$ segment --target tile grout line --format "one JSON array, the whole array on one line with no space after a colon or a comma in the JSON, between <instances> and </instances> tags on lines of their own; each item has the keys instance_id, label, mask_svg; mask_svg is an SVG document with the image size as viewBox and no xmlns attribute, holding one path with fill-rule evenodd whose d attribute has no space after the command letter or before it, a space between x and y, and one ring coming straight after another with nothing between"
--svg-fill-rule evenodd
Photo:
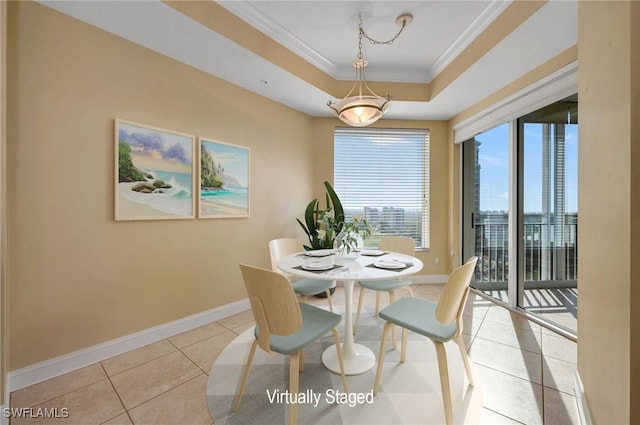
<instances>
[{"instance_id":1,"label":"tile grout line","mask_svg":"<svg viewBox=\"0 0 640 425\"><path fill-rule=\"evenodd\" d=\"M108 378L108 377L105 371L105 376L97 380L65 392L43 401L31 406L27 407L32 408L48 403L56 399L61 397L66 396L79 390L86 388L99 382L105 379L105 377ZM25 387L24 389L52 380L64 375L64 374L45 381L40 382L28 387ZM99 362L85 367L90 367L96 364L101 363ZM10 394L12 394L22 390L21 388L20 390L14 391ZM25 405L20 407L26 407Z\"/></svg>"},{"instance_id":2,"label":"tile grout line","mask_svg":"<svg viewBox=\"0 0 640 425\"><path fill-rule=\"evenodd\" d=\"M113 383L102 362L100 362L100 366L101 366L114 392L118 398L125 413L129 419L131 423L135 425L134 421L130 415L128 410L124 404L122 399L119 393L115 387ZM108 420L103 422L104 423L122 414L119 414L109 419Z\"/></svg>"},{"instance_id":3,"label":"tile grout line","mask_svg":"<svg viewBox=\"0 0 640 425\"><path fill-rule=\"evenodd\" d=\"M542 409L541 413L542 425L544 425L544 397L543 386L534 382L511 374L494 368L489 366L481 365L483 364L476 363L472 360L473 364L487 368L499 373L503 373L504 374L534 385L540 385L541 389L542 403ZM488 408L483 404L483 408L491 411L505 417L518 423L522 423L520 420Z\"/></svg>"},{"instance_id":4,"label":"tile grout line","mask_svg":"<svg viewBox=\"0 0 640 425\"><path fill-rule=\"evenodd\" d=\"M133 425L135 425L135 423L131 417L129 412L164 395L187 384L188 383L202 376L208 376L205 374L199 374L163 392L158 394L147 400L134 406L129 409L125 409Z\"/></svg>"},{"instance_id":5,"label":"tile grout line","mask_svg":"<svg viewBox=\"0 0 640 425\"><path fill-rule=\"evenodd\" d=\"M527 425L524 423L517 419L515 419L507 415L506 415L494 410L483 406L483 409L485 409L494 413L498 415L506 418L513 421L519 423L517 424Z\"/></svg>"},{"instance_id":6,"label":"tile grout line","mask_svg":"<svg viewBox=\"0 0 640 425\"><path fill-rule=\"evenodd\" d=\"M519 376L511 374L511 373L500 370L490 366L479 363L470 358L471 362L475 365L490 369L493 371L498 372L523 381L536 385L540 386L542 389L543 385L535 382L528 379L523 378Z\"/></svg>"},{"instance_id":7,"label":"tile grout line","mask_svg":"<svg viewBox=\"0 0 640 425\"><path fill-rule=\"evenodd\" d=\"M188 379L182 383L178 384L178 385L160 393L151 398L133 406L129 410L125 407L123 402L124 407L127 412L144 404L149 401L154 399L182 385L187 382L191 381L191 380L195 378ZM144 365L173 354L178 353L183 356L187 358L192 364L194 362L180 350L176 346L176 350L154 359L140 364L135 367ZM201 371L202 369L196 365L197 369ZM125 372L124 371L114 375L115 376ZM110 381L111 382L110 376L108 377ZM169 341L170 344L175 345ZM132 370L133 368L127 369ZM199 375L195 376L198 377Z\"/></svg>"},{"instance_id":8,"label":"tile grout line","mask_svg":"<svg viewBox=\"0 0 640 425\"><path fill-rule=\"evenodd\" d=\"M533 354L542 356L543 355L541 351L539 352L532 351L522 347L518 347L498 341L497 341L480 336L476 333L475 337L479 338L485 341L491 342L502 346L507 347L521 351L525 351L525 352Z\"/></svg>"},{"instance_id":9,"label":"tile grout line","mask_svg":"<svg viewBox=\"0 0 640 425\"><path fill-rule=\"evenodd\" d=\"M184 352L180 348L176 347L178 351L184 355L189 361L201 371L208 377L210 375L199 366L189 355ZM209 339L214 337L210 337L198 342L199 343L200 342L207 341L205 340ZM190 346L195 344L195 343L188 346L182 347L185 348L186 348Z\"/></svg>"},{"instance_id":10,"label":"tile grout line","mask_svg":"<svg viewBox=\"0 0 640 425\"><path fill-rule=\"evenodd\" d=\"M116 376L134 369L152 362L170 355L176 352L180 351L174 346L175 349L170 352L154 357L130 367L129 367L111 375L108 374L103 366L105 373L109 378L112 376ZM171 343L167 338L166 340ZM136 350L131 350L134 351Z\"/></svg>"},{"instance_id":11,"label":"tile grout line","mask_svg":"<svg viewBox=\"0 0 640 425\"><path fill-rule=\"evenodd\" d=\"M540 358L541 374L541 384L542 386L541 401L542 423L545 424L545 417L546 419L545 410L545 380L544 365L545 361L544 360L543 341L542 334L540 337L540 348L541 354Z\"/></svg>"}]
</instances>

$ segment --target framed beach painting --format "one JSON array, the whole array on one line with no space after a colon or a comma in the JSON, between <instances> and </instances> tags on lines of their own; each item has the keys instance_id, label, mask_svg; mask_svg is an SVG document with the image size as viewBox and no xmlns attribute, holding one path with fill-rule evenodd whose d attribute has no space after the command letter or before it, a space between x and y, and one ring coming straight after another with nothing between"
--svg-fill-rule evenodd
<instances>
[{"instance_id":1,"label":"framed beach painting","mask_svg":"<svg viewBox=\"0 0 640 425\"><path fill-rule=\"evenodd\" d=\"M200 160L198 184L199 190L199 218L222 218L249 217L249 166L250 152L248 148L225 143L200 137L199 140Z\"/></svg>"},{"instance_id":2,"label":"framed beach painting","mask_svg":"<svg viewBox=\"0 0 640 425\"><path fill-rule=\"evenodd\" d=\"M115 143L116 149L115 162L115 220L191 219L195 217L196 202L194 192L196 171L195 162L195 136L126 121L115 119Z\"/></svg>"}]
</instances>

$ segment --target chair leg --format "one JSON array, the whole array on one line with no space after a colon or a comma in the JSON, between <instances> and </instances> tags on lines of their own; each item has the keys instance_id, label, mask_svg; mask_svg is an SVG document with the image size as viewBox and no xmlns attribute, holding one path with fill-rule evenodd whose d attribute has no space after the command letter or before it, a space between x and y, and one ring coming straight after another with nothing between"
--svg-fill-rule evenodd
<instances>
[{"instance_id":1,"label":"chair leg","mask_svg":"<svg viewBox=\"0 0 640 425\"><path fill-rule=\"evenodd\" d=\"M446 351L444 344L441 342L433 341L436 349L439 369L441 383L442 395L444 404L446 425L453 425L453 419L451 395L450 388L448 371Z\"/></svg>"},{"instance_id":2,"label":"chair leg","mask_svg":"<svg viewBox=\"0 0 640 425\"><path fill-rule=\"evenodd\" d=\"M396 326L392 326L392 341L393 349L397 351L397 345L396 330ZM395 296L395 291L389 291L389 296L390 304L394 302L395 302L396 297Z\"/></svg>"},{"instance_id":3,"label":"chair leg","mask_svg":"<svg viewBox=\"0 0 640 425\"><path fill-rule=\"evenodd\" d=\"M412 289L410 285L409 285L406 287L411 297L415 297L414 296Z\"/></svg>"},{"instance_id":4,"label":"chair leg","mask_svg":"<svg viewBox=\"0 0 640 425\"><path fill-rule=\"evenodd\" d=\"M305 372L304 371L304 350L301 350L299 353L299 367L298 365L299 373Z\"/></svg>"},{"instance_id":5,"label":"chair leg","mask_svg":"<svg viewBox=\"0 0 640 425\"><path fill-rule=\"evenodd\" d=\"M402 332L401 353L401 363L404 363L406 360L406 355L407 339L408 331L406 328L402 328Z\"/></svg>"},{"instance_id":6,"label":"chair leg","mask_svg":"<svg viewBox=\"0 0 640 425\"><path fill-rule=\"evenodd\" d=\"M238 410L240 406L241 401L248 378L255 351L258 343L258 339L254 339L250 351L241 383L236 400L233 406L233 410L234 412Z\"/></svg>"},{"instance_id":7,"label":"chair leg","mask_svg":"<svg viewBox=\"0 0 640 425\"><path fill-rule=\"evenodd\" d=\"M376 295L375 312L375 316L377 317L379 313L380 307L380 292L378 291L376 291Z\"/></svg>"},{"instance_id":8,"label":"chair leg","mask_svg":"<svg viewBox=\"0 0 640 425\"><path fill-rule=\"evenodd\" d=\"M301 295L301 302L306 304L307 302L307 296L305 295Z\"/></svg>"},{"instance_id":9,"label":"chair leg","mask_svg":"<svg viewBox=\"0 0 640 425\"><path fill-rule=\"evenodd\" d=\"M356 319L353 328L353 332L354 336L356 334L359 322L362 306L364 296L365 288L361 287L360 286L360 291L359 295L357 311L356 315Z\"/></svg>"},{"instance_id":10,"label":"chair leg","mask_svg":"<svg viewBox=\"0 0 640 425\"><path fill-rule=\"evenodd\" d=\"M333 307L331 293L330 294L330 289L328 289L325 291L327 298L328 304L331 312L335 311L333 309Z\"/></svg>"},{"instance_id":11,"label":"chair leg","mask_svg":"<svg viewBox=\"0 0 640 425\"><path fill-rule=\"evenodd\" d=\"M290 355L290 368L289 391L293 400L293 401L289 406L290 425L297 425L297 417L298 409L297 400L299 377L299 364L300 352L298 352Z\"/></svg>"},{"instance_id":12,"label":"chair leg","mask_svg":"<svg viewBox=\"0 0 640 425\"><path fill-rule=\"evenodd\" d=\"M378 365L375 379L374 383L373 392L374 396L377 395L379 387L384 360L386 339L389 330L391 326L394 326L389 322L385 322L383 330L383 334L381 340L380 350L378 358Z\"/></svg>"},{"instance_id":13,"label":"chair leg","mask_svg":"<svg viewBox=\"0 0 640 425\"><path fill-rule=\"evenodd\" d=\"M464 342L462 334L460 334L455 340L460 350L470 386L474 386L474 380L472 371L467 352L466 351L466 346Z\"/></svg>"},{"instance_id":14,"label":"chair leg","mask_svg":"<svg viewBox=\"0 0 640 425\"><path fill-rule=\"evenodd\" d=\"M343 361L339 335L337 329L333 327L332 331L334 338L339 365L341 373L341 377L343 388L345 393L348 393L348 389L344 370L344 366Z\"/></svg>"}]
</instances>

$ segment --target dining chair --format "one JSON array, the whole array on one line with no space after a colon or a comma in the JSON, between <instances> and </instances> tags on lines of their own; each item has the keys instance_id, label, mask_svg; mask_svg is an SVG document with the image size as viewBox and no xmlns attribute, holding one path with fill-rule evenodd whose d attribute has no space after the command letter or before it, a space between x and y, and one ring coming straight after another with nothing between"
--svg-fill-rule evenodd
<instances>
[{"instance_id":1,"label":"dining chair","mask_svg":"<svg viewBox=\"0 0 640 425\"><path fill-rule=\"evenodd\" d=\"M332 300L330 290L334 282L329 280L324 280L307 278L303 278L295 280L290 276L278 269L277 262L283 257L305 250L302 244L297 238L280 238L269 241L269 246L272 270L285 275L291 282L294 292L300 296L302 301L306 304L307 296L325 293L326 295L330 310L333 311Z\"/></svg>"},{"instance_id":2,"label":"dining chair","mask_svg":"<svg viewBox=\"0 0 640 425\"><path fill-rule=\"evenodd\" d=\"M390 303L395 302L395 290L405 287L408 291L411 297L413 297L413 293L410 286L411 280L391 279L389 280L359 281L360 291L354 329L354 334L356 334L361 312L365 289L368 289L376 291L375 315L378 315L380 308L380 292L388 292ZM381 239L378 246L378 250L385 251L396 252L411 256L415 256L415 242L412 238L404 236L386 236ZM392 338L394 349L396 346L395 329Z\"/></svg>"},{"instance_id":3,"label":"dining chair","mask_svg":"<svg viewBox=\"0 0 640 425\"><path fill-rule=\"evenodd\" d=\"M375 396L379 388L384 361L386 337L391 326L396 324L402 328L401 364L406 361L407 334L409 330L431 339L436 349L446 421L447 425L453 424L452 406L445 343L451 340L456 342L460 351L470 386L474 386L474 381L462 334L463 327L462 316L469 290L469 286L478 258L473 256L463 265L455 269L449 277L446 283L437 303L417 298L403 298L391 304L379 313L379 317L386 321L383 331L373 392Z\"/></svg>"},{"instance_id":4,"label":"dining chair","mask_svg":"<svg viewBox=\"0 0 640 425\"><path fill-rule=\"evenodd\" d=\"M298 302L287 278L282 274L261 268L240 264L242 274L256 325L254 329L255 338L251 347L233 410L238 411L248 378L255 351L257 346L269 354L274 352L289 356L289 393L298 394L299 372L304 371L304 349L331 330L335 342L344 392L348 393L338 332L336 328L343 318L339 315L311 305ZM297 424L297 403L290 403L289 408L289 423L293 425Z\"/></svg>"}]
</instances>

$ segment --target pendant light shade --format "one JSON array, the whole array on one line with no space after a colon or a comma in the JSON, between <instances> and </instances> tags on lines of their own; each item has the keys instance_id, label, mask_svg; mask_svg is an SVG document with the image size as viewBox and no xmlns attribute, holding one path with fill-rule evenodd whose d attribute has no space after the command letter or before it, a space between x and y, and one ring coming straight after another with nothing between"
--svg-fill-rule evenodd
<instances>
[{"instance_id":1,"label":"pendant light shade","mask_svg":"<svg viewBox=\"0 0 640 425\"><path fill-rule=\"evenodd\" d=\"M380 119L388 108L389 96L385 98L377 95L368 87L364 75L364 69L367 65L367 61L363 59L358 59L353 63L356 70L356 79L352 88L344 99L334 102L328 102L328 106L334 111L339 119L350 126L359 127L370 125Z\"/></svg>"}]
</instances>

